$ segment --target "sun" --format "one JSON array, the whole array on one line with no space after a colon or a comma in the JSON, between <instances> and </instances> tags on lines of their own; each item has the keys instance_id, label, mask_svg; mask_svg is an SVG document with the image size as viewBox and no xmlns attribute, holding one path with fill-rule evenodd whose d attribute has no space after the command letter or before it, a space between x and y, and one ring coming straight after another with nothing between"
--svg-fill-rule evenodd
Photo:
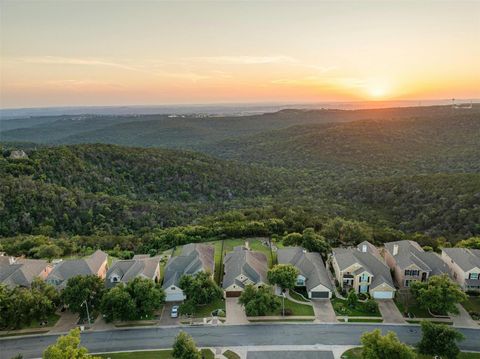
<instances>
[{"instance_id":1,"label":"sun","mask_svg":"<svg viewBox=\"0 0 480 359\"><path fill-rule=\"evenodd\" d=\"M385 88L385 87L378 86L374 86L368 89L368 91L369 95L373 98L374 98L378 99L383 98L387 95L387 91Z\"/></svg>"}]
</instances>

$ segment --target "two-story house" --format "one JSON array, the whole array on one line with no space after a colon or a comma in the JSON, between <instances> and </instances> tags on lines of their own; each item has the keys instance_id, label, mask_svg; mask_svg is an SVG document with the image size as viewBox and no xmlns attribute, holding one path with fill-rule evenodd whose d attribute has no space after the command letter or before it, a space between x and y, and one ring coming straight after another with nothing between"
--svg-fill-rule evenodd
<instances>
[{"instance_id":1,"label":"two-story house","mask_svg":"<svg viewBox=\"0 0 480 359\"><path fill-rule=\"evenodd\" d=\"M456 248L444 248L442 251L442 258L451 271L452 276L460 285L464 290L475 291L480 291L480 249Z\"/></svg>"},{"instance_id":2,"label":"two-story house","mask_svg":"<svg viewBox=\"0 0 480 359\"><path fill-rule=\"evenodd\" d=\"M308 298L312 299L331 298L333 287L331 282L328 276L326 268L322 259L319 253L308 252L304 249L300 247L288 247L277 250L278 264L290 264L297 268L299 272L297 277L296 286L301 287L306 287Z\"/></svg>"},{"instance_id":3,"label":"two-story house","mask_svg":"<svg viewBox=\"0 0 480 359\"><path fill-rule=\"evenodd\" d=\"M382 299L390 299L394 297L395 289L389 268L384 262L380 254L375 246L368 242L364 241L354 248L336 248L332 250L331 261L335 274L336 279L341 287L347 290L353 289L356 293L369 293L373 298Z\"/></svg>"},{"instance_id":4,"label":"two-story house","mask_svg":"<svg viewBox=\"0 0 480 359\"><path fill-rule=\"evenodd\" d=\"M235 297L240 296L242 292L247 285L253 285L257 287L264 286L267 282L267 273L268 269L267 258L263 253L253 251L241 246L239 246L234 248L233 252L226 254L224 261L224 275L222 284L226 297Z\"/></svg>"},{"instance_id":5,"label":"two-story house","mask_svg":"<svg viewBox=\"0 0 480 359\"><path fill-rule=\"evenodd\" d=\"M427 281L430 276L435 275L440 275L444 273L449 273L449 269L439 255L433 252L427 252L423 250L419 244L413 241L405 240L400 241L385 243L385 247L383 254L386 262L393 271L395 280L400 288L409 287L413 281Z\"/></svg>"},{"instance_id":6,"label":"two-story house","mask_svg":"<svg viewBox=\"0 0 480 359\"><path fill-rule=\"evenodd\" d=\"M64 260L57 263L47 277L46 282L53 285L58 289L62 289L66 286L68 279L69 279L78 275L95 275L103 279L105 278L107 270L108 254L100 250L97 250L91 255L85 258L78 259Z\"/></svg>"},{"instance_id":7,"label":"two-story house","mask_svg":"<svg viewBox=\"0 0 480 359\"><path fill-rule=\"evenodd\" d=\"M105 279L107 289L120 283L127 283L137 277L148 279L158 282L160 279L160 267L159 265L160 257L151 257L148 255L135 255L131 260L119 260L114 262L108 270Z\"/></svg>"},{"instance_id":8,"label":"two-story house","mask_svg":"<svg viewBox=\"0 0 480 359\"><path fill-rule=\"evenodd\" d=\"M214 271L214 247L210 245L193 243L183 246L181 254L178 256L170 258L166 265L163 283L162 287L165 291L167 303L168 302L184 301L186 297L183 291L179 286L180 280L183 275L193 275L199 272L207 272L213 275Z\"/></svg>"}]
</instances>

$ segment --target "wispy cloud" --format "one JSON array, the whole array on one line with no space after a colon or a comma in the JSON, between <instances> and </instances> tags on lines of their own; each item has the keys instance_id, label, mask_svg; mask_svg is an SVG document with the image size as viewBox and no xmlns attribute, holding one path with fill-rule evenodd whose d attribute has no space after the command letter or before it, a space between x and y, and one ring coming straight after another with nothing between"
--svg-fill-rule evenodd
<instances>
[{"instance_id":1,"label":"wispy cloud","mask_svg":"<svg viewBox=\"0 0 480 359\"><path fill-rule=\"evenodd\" d=\"M189 60L199 62L203 62L213 64L236 65L243 65L266 64L290 64L295 63L298 61L292 57L280 55L270 56L250 56L242 55L240 56L222 56L200 57L194 57L187 59Z\"/></svg>"},{"instance_id":2,"label":"wispy cloud","mask_svg":"<svg viewBox=\"0 0 480 359\"><path fill-rule=\"evenodd\" d=\"M116 62L112 62L107 60L95 58L71 58L67 57L47 56L38 56L36 57L24 57L20 58L20 61L28 63L42 64L65 65L71 65L94 66L102 66L118 68L133 71L144 71L141 69L136 67L121 63Z\"/></svg>"}]
</instances>

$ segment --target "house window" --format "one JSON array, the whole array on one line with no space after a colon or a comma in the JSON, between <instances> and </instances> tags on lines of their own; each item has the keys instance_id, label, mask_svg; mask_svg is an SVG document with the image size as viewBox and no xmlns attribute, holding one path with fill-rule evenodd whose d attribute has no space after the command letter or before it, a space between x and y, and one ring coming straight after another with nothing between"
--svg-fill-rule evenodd
<instances>
[{"instance_id":1,"label":"house window","mask_svg":"<svg viewBox=\"0 0 480 359\"><path fill-rule=\"evenodd\" d=\"M171 290L175 290L175 287L173 286L172 285Z\"/></svg>"},{"instance_id":2,"label":"house window","mask_svg":"<svg viewBox=\"0 0 480 359\"><path fill-rule=\"evenodd\" d=\"M417 276L421 273L420 272L419 270L407 270L409 269L405 270L405 275L408 276Z\"/></svg>"},{"instance_id":3,"label":"house window","mask_svg":"<svg viewBox=\"0 0 480 359\"><path fill-rule=\"evenodd\" d=\"M479 278L479 273L470 273L469 275L469 279L478 280Z\"/></svg>"},{"instance_id":4,"label":"house window","mask_svg":"<svg viewBox=\"0 0 480 359\"><path fill-rule=\"evenodd\" d=\"M112 281L114 282L118 282L118 277L114 276L113 278L112 276Z\"/></svg>"},{"instance_id":5,"label":"house window","mask_svg":"<svg viewBox=\"0 0 480 359\"><path fill-rule=\"evenodd\" d=\"M305 278L304 278L300 276L298 276L296 281L296 285L299 286L304 286L305 284Z\"/></svg>"},{"instance_id":6,"label":"house window","mask_svg":"<svg viewBox=\"0 0 480 359\"><path fill-rule=\"evenodd\" d=\"M369 280L369 276L366 274L362 274L361 278L360 276L360 281L363 282L368 282Z\"/></svg>"}]
</instances>

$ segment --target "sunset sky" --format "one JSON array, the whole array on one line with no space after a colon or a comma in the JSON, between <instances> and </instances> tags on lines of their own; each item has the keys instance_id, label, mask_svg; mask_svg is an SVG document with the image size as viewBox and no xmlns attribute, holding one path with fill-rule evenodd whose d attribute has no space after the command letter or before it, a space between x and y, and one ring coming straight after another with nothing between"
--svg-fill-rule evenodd
<instances>
[{"instance_id":1,"label":"sunset sky","mask_svg":"<svg viewBox=\"0 0 480 359\"><path fill-rule=\"evenodd\" d=\"M1 80L0 104L1 108L82 105L136 105L239 102L310 102L333 101L461 98L465 99L480 98L480 2L386 1L322 2L238 1L218 2L140 2L7 1L1 0Z\"/></svg>"}]
</instances>

